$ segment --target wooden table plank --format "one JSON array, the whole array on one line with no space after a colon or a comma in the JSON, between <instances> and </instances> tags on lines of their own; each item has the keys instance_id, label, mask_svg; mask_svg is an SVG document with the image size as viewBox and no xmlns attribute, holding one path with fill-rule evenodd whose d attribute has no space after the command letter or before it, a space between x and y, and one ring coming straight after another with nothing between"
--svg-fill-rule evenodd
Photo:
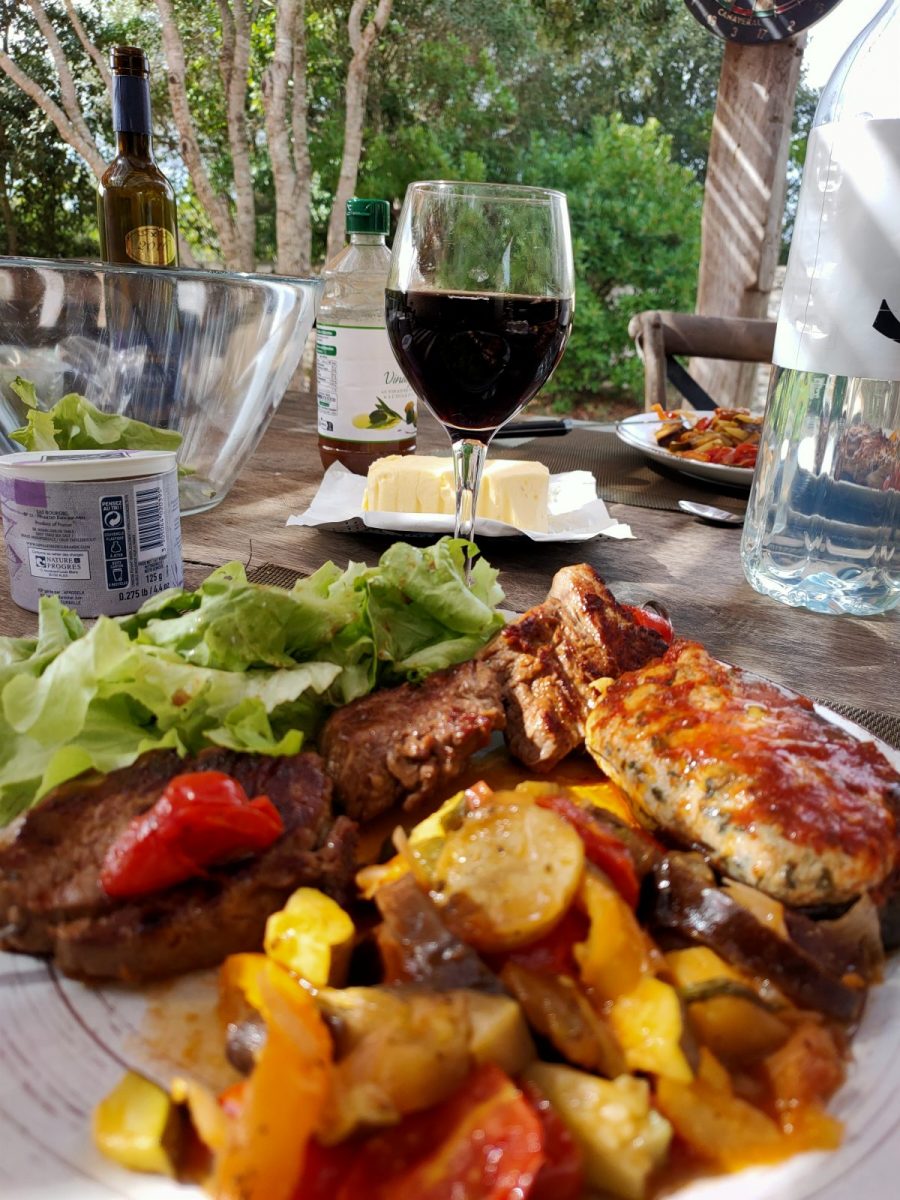
<instances>
[{"instance_id":1,"label":"wooden table plank","mask_svg":"<svg viewBox=\"0 0 900 1200\"><path fill-rule=\"evenodd\" d=\"M631 602L654 597L666 605L680 634L701 640L713 653L804 692L827 700L900 714L897 674L900 645L900 613L869 619L828 616L792 609L756 594L745 581L739 559L739 529L708 527L681 513L611 505L612 514L631 525L636 541L599 538L586 544L535 544L522 539L485 540L483 551L500 572L510 607L521 610L544 598L554 571L569 563L585 560L597 569L620 599ZM309 400L286 402L229 497L218 508L182 521L187 583L195 586L212 567L235 558L250 568L268 561L309 573L330 557L343 566L349 559L374 563L389 543L385 536L343 534L283 525L287 516L308 506L322 475ZM7 574L0 571L0 634L25 634L34 630L35 618L10 602ZM443 434L429 418L423 421L420 442L426 450L444 445Z\"/></svg>"}]
</instances>

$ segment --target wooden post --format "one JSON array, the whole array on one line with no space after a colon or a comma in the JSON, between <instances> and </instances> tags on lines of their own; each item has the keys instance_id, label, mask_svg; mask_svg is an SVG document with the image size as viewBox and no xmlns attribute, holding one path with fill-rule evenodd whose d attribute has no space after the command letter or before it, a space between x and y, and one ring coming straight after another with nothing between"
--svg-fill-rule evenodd
<instances>
[{"instance_id":1,"label":"wooden post","mask_svg":"<svg viewBox=\"0 0 900 1200\"><path fill-rule=\"evenodd\" d=\"M697 313L711 316L765 318L780 247L794 101L799 79L805 34L793 40L758 45L726 44L713 125L705 189ZM756 373L755 365L696 359L690 371L717 401L724 405L750 405Z\"/></svg>"}]
</instances>

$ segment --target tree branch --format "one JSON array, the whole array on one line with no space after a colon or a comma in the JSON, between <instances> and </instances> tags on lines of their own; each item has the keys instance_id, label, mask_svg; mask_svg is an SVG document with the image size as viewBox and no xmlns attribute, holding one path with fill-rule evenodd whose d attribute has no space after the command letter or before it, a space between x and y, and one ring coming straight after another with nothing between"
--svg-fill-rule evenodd
<instances>
[{"instance_id":1,"label":"tree branch","mask_svg":"<svg viewBox=\"0 0 900 1200\"><path fill-rule=\"evenodd\" d=\"M90 39L71 0L64 0L66 11L70 22L84 49L94 63L107 90L111 90L111 78L109 69L103 55Z\"/></svg>"},{"instance_id":2,"label":"tree branch","mask_svg":"<svg viewBox=\"0 0 900 1200\"><path fill-rule=\"evenodd\" d=\"M338 252L346 237L345 205L355 191L362 148L362 139L368 83L368 62L378 36L384 31L391 12L393 0L379 0L375 14L362 30L362 18L367 0L353 0L348 21L348 32L353 55L348 66L345 88L345 115L343 151L340 171L328 227L327 254L329 258Z\"/></svg>"},{"instance_id":3,"label":"tree branch","mask_svg":"<svg viewBox=\"0 0 900 1200\"><path fill-rule=\"evenodd\" d=\"M82 157L99 180L105 169L105 163L92 138L87 142L67 116L51 97L5 53L0 53L0 68L22 92L31 98L41 110L54 124L63 140L69 145Z\"/></svg>"},{"instance_id":4,"label":"tree branch","mask_svg":"<svg viewBox=\"0 0 900 1200\"><path fill-rule=\"evenodd\" d=\"M178 32L170 0L155 0L160 16L164 46L168 65L168 84L174 119L179 133L181 151L197 197L206 210L220 243L220 249L226 266L233 268L237 265L238 253L233 222L228 201L214 189L202 158L194 121L187 98L184 47Z\"/></svg>"},{"instance_id":5,"label":"tree branch","mask_svg":"<svg viewBox=\"0 0 900 1200\"><path fill-rule=\"evenodd\" d=\"M39 0L26 0L45 39L58 74L60 83L60 93L64 110L72 126L84 143L93 146L99 156L95 140L84 119L77 93L74 78L55 29ZM96 168L91 164L96 173Z\"/></svg>"}]
</instances>

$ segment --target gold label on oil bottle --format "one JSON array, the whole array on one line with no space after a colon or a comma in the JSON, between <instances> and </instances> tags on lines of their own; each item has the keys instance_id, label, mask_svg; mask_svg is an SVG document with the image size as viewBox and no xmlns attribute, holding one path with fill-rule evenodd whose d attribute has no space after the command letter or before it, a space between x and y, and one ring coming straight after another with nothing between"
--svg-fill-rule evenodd
<instances>
[{"instance_id":1,"label":"gold label on oil bottle","mask_svg":"<svg viewBox=\"0 0 900 1200\"><path fill-rule=\"evenodd\" d=\"M175 261L177 247L174 235L167 229L158 226L142 225L128 232L125 238L125 247L129 258L143 265L154 266L167 266Z\"/></svg>"}]
</instances>

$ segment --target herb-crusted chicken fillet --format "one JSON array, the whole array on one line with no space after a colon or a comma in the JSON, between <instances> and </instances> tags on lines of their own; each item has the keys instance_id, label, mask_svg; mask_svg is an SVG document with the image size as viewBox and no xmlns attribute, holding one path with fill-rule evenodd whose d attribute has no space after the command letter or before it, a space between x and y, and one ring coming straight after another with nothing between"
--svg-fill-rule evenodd
<instances>
[{"instance_id":1,"label":"herb-crusted chicken fillet","mask_svg":"<svg viewBox=\"0 0 900 1200\"><path fill-rule=\"evenodd\" d=\"M703 848L720 871L794 906L842 903L884 883L897 863L900 778L873 743L859 741L816 714L810 701L713 659L699 644L677 640L660 661L612 680L588 719L586 745L599 766L624 789L639 816L680 843Z\"/></svg>"}]
</instances>

